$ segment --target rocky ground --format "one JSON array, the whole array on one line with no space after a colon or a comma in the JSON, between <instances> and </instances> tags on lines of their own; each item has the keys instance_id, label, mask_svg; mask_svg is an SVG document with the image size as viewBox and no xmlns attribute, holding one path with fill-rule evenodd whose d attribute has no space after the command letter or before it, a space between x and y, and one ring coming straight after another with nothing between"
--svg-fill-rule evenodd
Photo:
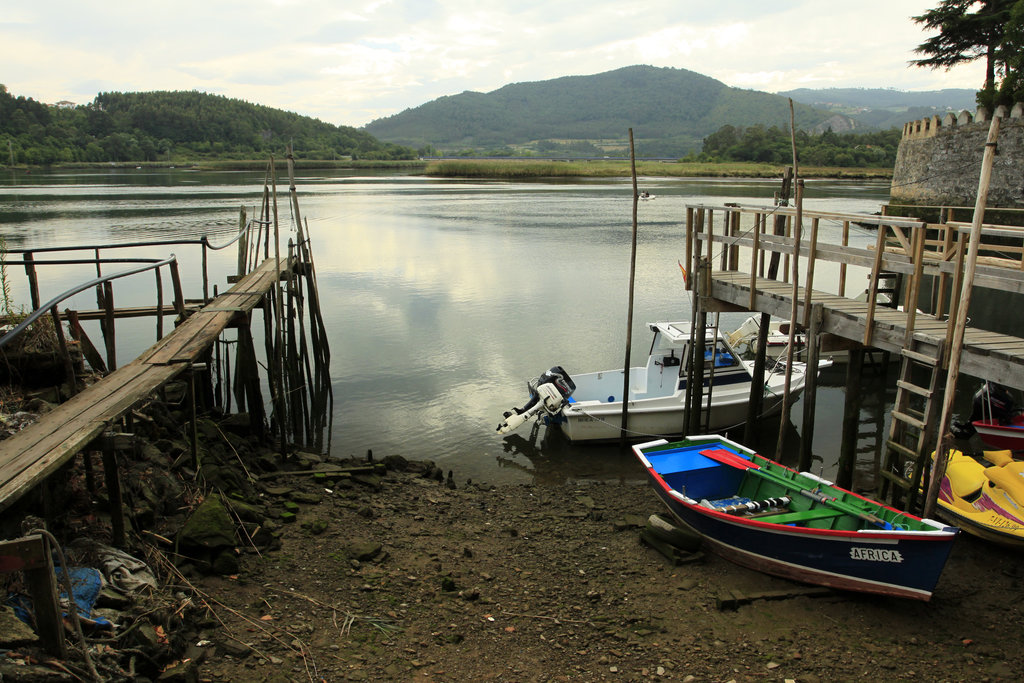
<instances>
[{"instance_id":1,"label":"rocky ground","mask_svg":"<svg viewBox=\"0 0 1024 683\"><path fill-rule=\"evenodd\" d=\"M101 677L195 681L479 681L642 681L1020 680L1024 675L1019 598L1023 573L1018 555L961 537L930 604L813 589L743 569L709 554L670 559L640 541L640 530L650 514L663 512L648 486L612 483L488 486L396 457L327 464L315 456L300 455L283 464L242 435L244 425L205 422L200 473L191 470L186 441L166 433L177 416L156 414L147 445L127 467L135 526L129 551L145 560L161 583L156 593L142 592L110 612L118 630L92 638L91 650ZM49 665L30 640L0 644L2 680L88 680L80 656ZM105 521L70 504L65 535L103 536ZM69 503L81 482L68 477Z\"/></svg>"}]
</instances>

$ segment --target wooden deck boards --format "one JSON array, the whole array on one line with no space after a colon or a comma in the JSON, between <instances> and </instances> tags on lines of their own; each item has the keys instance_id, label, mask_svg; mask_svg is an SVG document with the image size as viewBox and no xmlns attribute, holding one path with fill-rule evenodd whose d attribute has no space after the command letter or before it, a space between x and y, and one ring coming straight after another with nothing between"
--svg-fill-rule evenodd
<instances>
[{"instance_id":1,"label":"wooden deck boards","mask_svg":"<svg viewBox=\"0 0 1024 683\"><path fill-rule=\"evenodd\" d=\"M964 346L961 358L961 372L982 379L989 379L1024 390L1024 339L999 333L967 327L964 334ZM821 303L824 309L822 331L859 342L863 340L866 331L868 303L814 290L811 296L812 303ZM898 354L903 347L906 336L906 313L876 306L872 326L871 345ZM786 320L791 316L793 284L755 278L755 302L758 310ZM716 271L712 277L712 297L745 309L750 305L750 273ZM947 343L948 322L920 313L916 317L913 337L924 353L932 354L940 343ZM798 307L798 317L803 315L804 287L797 288L802 302Z\"/></svg>"},{"instance_id":2,"label":"wooden deck boards","mask_svg":"<svg viewBox=\"0 0 1024 683\"><path fill-rule=\"evenodd\" d=\"M122 367L59 406L10 438L0 442L0 511L4 510L24 494L44 480L100 435L108 425L186 369L212 344L237 315L252 312L278 278L275 261L271 257L204 308L194 313L175 329L129 364Z\"/></svg>"}]
</instances>

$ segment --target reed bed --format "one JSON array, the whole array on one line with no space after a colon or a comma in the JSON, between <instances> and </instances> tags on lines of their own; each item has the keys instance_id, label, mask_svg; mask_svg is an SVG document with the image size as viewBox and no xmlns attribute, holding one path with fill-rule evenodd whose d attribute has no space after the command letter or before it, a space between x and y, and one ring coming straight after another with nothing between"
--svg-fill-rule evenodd
<instances>
[{"instance_id":1,"label":"reed bed","mask_svg":"<svg viewBox=\"0 0 1024 683\"><path fill-rule=\"evenodd\" d=\"M428 163L425 175L443 177L486 178L510 179L566 177L631 177L629 161L568 161L500 159L496 160L467 159L463 160L442 160ZM667 162L637 161L637 175L652 177L725 177L748 178L778 178L784 173L784 167L780 165L732 162L728 163ZM886 179L891 177L892 168L801 167L801 177Z\"/></svg>"}]
</instances>

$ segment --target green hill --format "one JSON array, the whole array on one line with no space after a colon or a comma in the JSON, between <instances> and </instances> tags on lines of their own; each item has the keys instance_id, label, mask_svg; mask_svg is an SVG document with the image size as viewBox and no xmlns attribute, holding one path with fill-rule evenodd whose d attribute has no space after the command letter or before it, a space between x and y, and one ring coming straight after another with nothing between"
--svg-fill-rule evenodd
<instances>
[{"instance_id":1,"label":"green hill","mask_svg":"<svg viewBox=\"0 0 1024 683\"><path fill-rule=\"evenodd\" d=\"M380 159L414 158L414 150L382 142L365 131L345 126L337 126L312 118L235 99L193 91L169 92L100 93L91 104L67 108L49 106L24 97L14 97L0 84L0 161L7 163L12 155L17 164L51 164L55 163L169 161L208 159L263 159L270 155L283 156L287 145L292 144L296 158L331 159L341 158Z\"/></svg>"},{"instance_id":2,"label":"green hill","mask_svg":"<svg viewBox=\"0 0 1024 683\"><path fill-rule=\"evenodd\" d=\"M628 130L632 126L639 156L681 156L700 149L704 137L727 125L742 127L756 125L788 127L790 114L787 97L729 87L719 81L685 69L632 66L590 76L571 76L538 82L511 84L489 93L469 92L443 97L398 114L371 122L364 129L382 140L415 147L430 145L449 153L465 148L527 148L540 152L557 148L582 155L625 152ZM797 103L795 110L797 128L813 129L829 119L834 114Z\"/></svg>"}]
</instances>

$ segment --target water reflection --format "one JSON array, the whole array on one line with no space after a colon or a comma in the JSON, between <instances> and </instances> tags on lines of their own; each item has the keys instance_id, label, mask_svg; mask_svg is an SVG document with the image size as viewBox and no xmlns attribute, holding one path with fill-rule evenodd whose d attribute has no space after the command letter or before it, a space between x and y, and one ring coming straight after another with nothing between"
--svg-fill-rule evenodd
<instances>
[{"instance_id":1,"label":"water reflection","mask_svg":"<svg viewBox=\"0 0 1024 683\"><path fill-rule=\"evenodd\" d=\"M473 481L563 483L586 478L639 478L636 460L616 446L572 446L558 433L541 428L537 440L514 434L503 439L493 431L501 412L524 401L525 382L555 364L571 373L621 367L624 351L631 223L631 184L625 178L520 182L437 179L390 173L311 172L300 169L297 183L302 214L309 223L327 332L331 340L331 370L335 400L332 442L337 456L367 452L428 459ZM213 236L235 230L241 205L253 212L263 187L263 172L198 172L190 170L113 169L109 172L0 174L0 231L10 246L115 243L155 238ZM690 304L677 265L684 253L683 224L687 202L769 204L778 183L768 180L644 178L641 185L658 197L640 205L633 334L634 364L645 362L648 321L690 319ZM807 181L807 209L876 212L889 189L881 182ZM815 422L815 449L826 474L837 463L844 381L823 379ZM119 335L118 357L133 357L152 342L152 324L136 334ZM160 248L154 257L178 251L187 287L200 280L198 254ZM70 267L44 282L44 300L84 278ZM151 303L154 284L149 280L115 297L119 304ZM213 283L234 271L235 253L211 253ZM768 420L756 447L773 453L779 426ZM284 241L291 233L291 215L282 190L278 196ZM799 428L786 425L787 457L798 450ZM873 232L854 230L856 240L873 241ZM739 325L746 314L731 314L722 323ZM793 422L801 424L801 402L792 407ZM95 301L82 299L72 306L94 309ZM878 441L877 430L864 441Z\"/></svg>"}]
</instances>

